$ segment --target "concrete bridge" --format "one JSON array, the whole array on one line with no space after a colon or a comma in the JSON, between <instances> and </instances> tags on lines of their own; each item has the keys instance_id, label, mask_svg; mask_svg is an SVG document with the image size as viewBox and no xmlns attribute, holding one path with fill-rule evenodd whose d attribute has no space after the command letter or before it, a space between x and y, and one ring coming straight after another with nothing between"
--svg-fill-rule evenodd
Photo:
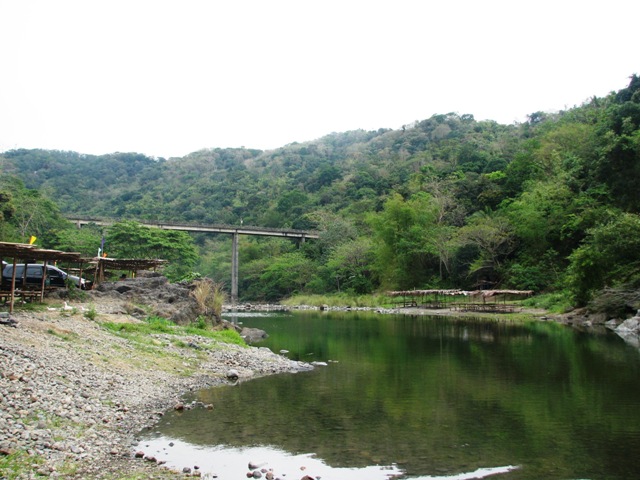
<instances>
[{"instance_id":1,"label":"concrete bridge","mask_svg":"<svg viewBox=\"0 0 640 480\"><path fill-rule=\"evenodd\" d=\"M170 230L177 230L189 232L208 233L219 233L233 235L232 252L231 299L232 304L236 304L238 299L238 241L239 235L245 235L279 237L283 237L297 239L303 242L307 239L318 239L319 233L315 231L308 231L293 229L285 229L269 228L250 226L234 226L221 224L203 225L186 224L163 222L155 222L132 220L137 223L149 227ZM117 222L117 220L112 220L83 217L67 217L67 219L75 223L80 229L82 225L93 224L101 226L107 226Z\"/></svg>"}]
</instances>

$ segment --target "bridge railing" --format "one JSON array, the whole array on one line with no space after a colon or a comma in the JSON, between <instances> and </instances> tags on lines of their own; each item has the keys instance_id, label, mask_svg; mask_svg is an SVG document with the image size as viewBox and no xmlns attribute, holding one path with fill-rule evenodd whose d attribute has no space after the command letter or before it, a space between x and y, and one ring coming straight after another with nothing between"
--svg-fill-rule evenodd
<instances>
[{"instance_id":1,"label":"bridge railing","mask_svg":"<svg viewBox=\"0 0 640 480\"><path fill-rule=\"evenodd\" d=\"M290 228L261 227L257 226L221 224L200 224L184 222L149 220L127 219L118 219L100 218L88 216L71 216L66 218L70 221L83 224L94 223L100 225L107 225L117 223L118 221L129 220L148 226L155 226L160 228L183 227L185 230L211 232L219 229L222 233L231 233L236 232L241 233L245 231L247 235L253 233L266 235L273 234L279 236L291 236L311 238L318 238L320 232L311 230L302 230Z\"/></svg>"}]
</instances>

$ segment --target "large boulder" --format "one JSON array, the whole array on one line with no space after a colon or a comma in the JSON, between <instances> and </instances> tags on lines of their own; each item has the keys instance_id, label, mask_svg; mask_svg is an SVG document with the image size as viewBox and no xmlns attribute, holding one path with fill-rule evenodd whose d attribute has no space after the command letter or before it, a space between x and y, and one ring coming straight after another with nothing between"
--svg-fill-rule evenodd
<instances>
[{"instance_id":1,"label":"large boulder","mask_svg":"<svg viewBox=\"0 0 640 480\"><path fill-rule=\"evenodd\" d=\"M640 317L636 316L626 320L616 327L615 331L619 333L640 335Z\"/></svg>"},{"instance_id":2,"label":"large boulder","mask_svg":"<svg viewBox=\"0 0 640 480\"><path fill-rule=\"evenodd\" d=\"M637 348L640 348L640 310L635 316L624 321L616 327L614 331L629 344Z\"/></svg>"},{"instance_id":3,"label":"large boulder","mask_svg":"<svg viewBox=\"0 0 640 480\"><path fill-rule=\"evenodd\" d=\"M193 284L177 283L170 283L166 277L157 274L153 276L122 279L114 282L104 282L98 285L91 293L96 296L104 297L105 296L129 302L132 306L139 305L144 305L149 309L144 313L166 318L178 324L187 324L195 321L200 313L197 302L190 294L193 289Z\"/></svg>"}]
</instances>

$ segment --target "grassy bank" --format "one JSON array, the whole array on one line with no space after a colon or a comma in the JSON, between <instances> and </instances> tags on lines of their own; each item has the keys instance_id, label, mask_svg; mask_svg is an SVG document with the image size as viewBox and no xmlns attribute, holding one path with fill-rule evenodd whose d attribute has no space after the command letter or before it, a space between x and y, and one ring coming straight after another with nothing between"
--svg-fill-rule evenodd
<instances>
[{"instance_id":1,"label":"grassy bank","mask_svg":"<svg viewBox=\"0 0 640 480\"><path fill-rule=\"evenodd\" d=\"M568 312L571 308L568 298L562 294L544 294L521 300L507 302L516 307L516 311L509 313L475 312L468 312L452 310L447 308L439 309L407 309L406 313L416 312L420 314L447 315L464 317L470 315L481 318L496 318L507 321L521 322L539 320L541 316L548 314L558 314ZM297 295L279 302L285 305L290 306L307 305L317 307L325 305L331 307L397 308L403 306L399 299L380 294L376 295L361 295L357 296L345 294L334 294L332 295Z\"/></svg>"},{"instance_id":2,"label":"grassy bank","mask_svg":"<svg viewBox=\"0 0 640 480\"><path fill-rule=\"evenodd\" d=\"M374 308L378 307L387 308L392 308L397 306L393 298L382 294L360 295L352 295L345 293L318 295L296 295L279 302L284 305L291 306L307 305L317 307L325 305L332 307L365 307Z\"/></svg>"}]
</instances>

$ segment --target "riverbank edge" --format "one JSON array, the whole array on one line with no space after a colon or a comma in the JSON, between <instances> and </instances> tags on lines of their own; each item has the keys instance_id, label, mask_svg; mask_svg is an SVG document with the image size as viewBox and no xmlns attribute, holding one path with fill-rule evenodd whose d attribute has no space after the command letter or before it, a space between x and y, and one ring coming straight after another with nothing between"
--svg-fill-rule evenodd
<instances>
[{"instance_id":1,"label":"riverbank edge","mask_svg":"<svg viewBox=\"0 0 640 480\"><path fill-rule=\"evenodd\" d=\"M120 334L104 327L105 323L139 323L139 320L124 313L121 307L112 303L91 302L46 307L46 311L14 313L11 318L15 323L0 325L0 479L29 479L42 478L132 480L139 479L171 479L200 476L195 465L184 465L185 472L169 470L154 458L137 449L140 433L153 428L166 411L173 409L207 408L215 416L215 406L185 401L187 395L205 388L246 381L266 375L298 372L313 369L312 365L291 360L264 348L226 344L195 335L152 334L142 337ZM92 321L82 313L91 309L97 313Z\"/></svg>"},{"instance_id":2,"label":"riverbank edge","mask_svg":"<svg viewBox=\"0 0 640 480\"><path fill-rule=\"evenodd\" d=\"M450 308L439 308L401 307L392 308L374 307L328 306L269 304L259 304L245 303L247 304L223 305L223 314L231 317L235 313L249 312L306 311L345 312L367 312L381 314L396 314L418 316L438 316L459 317L515 319L549 321L555 321L561 323L567 323L566 317L559 315L553 315L543 309L519 308L510 313L480 312L473 312Z\"/></svg>"},{"instance_id":3,"label":"riverbank edge","mask_svg":"<svg viewBox=\"0 0 640 480\"><path fill-rule=\"evenodd\" d=\"M184 403L184 396L198 390L227 383L227 375L232 369L242 382L265 375L295 372L307 367L263 348L214 345L207 339L191 336L169 338L161 335L150 335L149 345L139 346L133 339L117 335L101 326L104 322L139 322L113 303L94 299L91 304L76 303L61 307L50 307L44 312L19 312L12 317L19 323L15 327L0 325L0 456L0 465L5 465L5 471L0 470L0 477L26 479L47 477L54 478L138 479L146 478L169 479L199 475L193 466L184 466L192 471L185 473L161 468L154 458L136 450L139 432L153 428L165 411L174 408L211 408L214 415L216 407ZM381 314L424 315L497 318L495 313L467 313L446 309L286 306L278 304L244 304L224 307L224 314L232 316L234 312L326 311L363 311ZM559 316L550 316L544 310L523 310L515 314L499 315L505 319L568 322ZM89 320L81 313L91 308L97 312L97 319Z\"/></svg>"}]
</instances>

